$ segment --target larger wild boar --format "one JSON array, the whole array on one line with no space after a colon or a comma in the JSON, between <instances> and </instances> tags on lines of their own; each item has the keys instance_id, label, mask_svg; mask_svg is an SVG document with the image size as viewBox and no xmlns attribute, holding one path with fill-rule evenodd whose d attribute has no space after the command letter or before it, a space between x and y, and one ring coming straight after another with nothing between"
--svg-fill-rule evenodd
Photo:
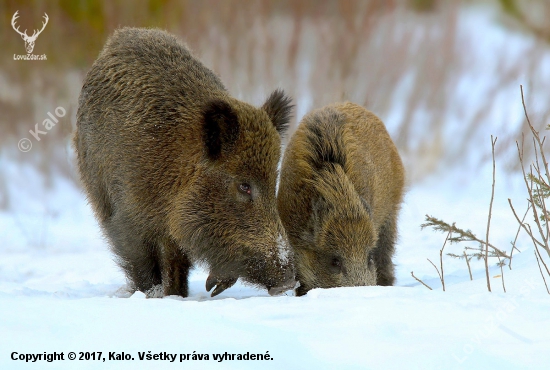
<instances>
[{"instance_id":1,"label":"larger wild boar","mask_svg":"<svg viewBox=\"0 0 550 370\"><path fill-rule=\"evenodd\" d=\"M396 236L396 220L401 201L404 184L404 169L398 153L382 122L372 113L353 103L344 103L329 106L306 115L290 141L284 155L278 199L278 208L295 254L297 275L300 285L296 292L301 295L314 288L325 288L345 286L390 285L394 284L394 268L392 261Z\"/></svg>"},{"instance_id":2,"label":"larger wild boar","mask_svg":"<svg viewBox=\"0 0 550 370\"><path fill-rule=\"evenodd\" d=\"M255 285L267 288L271 295L294 287L294 269L286 235L276 209L276 188L277 166L280 156L280 136L287 127L291 108L290 101L281 90L273 92L262 107L257 108L231 97L218 77L193 56L188 49L173 36L163 31L151 29L123 28L112 35L85 78L79 101L76 136L74 140L82 182L96 216L133 288L145 292L150 296L175 295L188 296L188 272L195 263L207 265L211 271L205 286L214 296L233 285L238 278Z\"/></svg>"}]
</instances>

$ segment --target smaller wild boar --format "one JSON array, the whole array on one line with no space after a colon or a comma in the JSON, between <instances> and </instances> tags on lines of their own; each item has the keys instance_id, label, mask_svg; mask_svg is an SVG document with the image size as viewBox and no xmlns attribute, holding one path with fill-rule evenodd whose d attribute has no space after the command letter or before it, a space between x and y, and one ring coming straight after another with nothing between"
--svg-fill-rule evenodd
<instances>
[{"instance_id":1,"label":"smaller wild boar","mask_svg":"<svg viewBox=\"0 0 550 370\"><path fill-rule=\"evenodd\" d=\"M396 223L404 186L404 170L399 154L384 125L375 115L362 107L352 103L342 103L328 106L306 115L288 144L283 160L278 197L278 209L294 252L297 275L300 285L296 290L297 296L305 295L310 289L346 286L393 285L395 279L392 259L397 230Z\"/></svg>"}]
</instances>

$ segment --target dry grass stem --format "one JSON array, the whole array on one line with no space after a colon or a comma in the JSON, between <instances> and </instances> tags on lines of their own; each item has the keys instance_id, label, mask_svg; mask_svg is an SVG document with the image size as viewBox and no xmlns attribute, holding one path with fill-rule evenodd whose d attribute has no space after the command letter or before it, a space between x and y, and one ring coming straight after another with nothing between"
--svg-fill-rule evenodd
<instances>
[{"instance_id":1,"label":"dry grass stem","mask_svg":"<svg viewBox=\"0 0 550 370\"><path fill-rule=\"evenodd\" d=\"M413 271L411 271L411 274L413 278L422 284L430 290L434 290L433 289L421 280L414 275Z\"/></svg>"},{"instance_id":2,"label":"dry grass stem","mask_svg":"<svg viewBox=\"0 0 550 370\"><path fill-rule=\"evenodd\" d=\"M545 203L545 197L541 193L541 187L545 187L547 188L550 186L544 181L544 177L541 174L540 170L540 166L538 156L538 152L534 138L533 140L533 144L535 151L535 159L534 166L537 173L537 177L534 177L531 166L530 178L533 183L536 178L538 187L535 194L543 213L542 217L546 222L544 223L546 228L546 235L543 235L543 239L547 240L550 233L550 226L548 220L548 214ZM546 136L543 140L543 144L544 143ZM542 151L542 147L540 150Z\"/></svg>"},{"instance_id":3,"label":"dry grass stem","mask_svg":"<svg viewBox=\"0 0 550 370\"><path fill-rule=\"evenodd\" d=\"M542 277L548 294L550 294L550 290L548 288L545 277L544 276L543 272L540 265L539 258L536 251L534 251L535 255L538 265L540 273Z\"/></svg>"},{"instance_id":4,"label":"dry grass stem","mask_svg":"<svg viewBox=\"0 0 550 370\"><path fill-rule=\"evenodd\" d=\"M522 228L526 231L529 236L533 241L533 242L537 244L543 248L545 248L545 247L542 243L538 241L532 233L531 229L529 225L521 221L520 220L512 204L512 202L510 198L508 198L508 201L511 208L516 219Z\"/></svg>"},{"instance_id":5,"label":"dry grass stem","mask_svg":"<svg viewBox=\"0 0 550 370\"><path fill-rule=\"evenodd\" d=\"M512 269L511 263L512 265L513 254L514 250L516 250L521 253L522 252L518 250L516 246L517 240L522 227L522 225L528 213L530 208L530 204L529 203L526 211L521 221L518 226L518 229L515 236L514 241L510 244L512 244L512 249L510 255L510 260L508 265L510 270Z\"/></svg>"},{"instance_id":6,"label":"dry grass stem","mask_svg":"<svg viewBox=\"0 0 550 370\"><path fill-rule=\"evenodd\" d=\"M532 174L532 168L531 171L531 179L529 183L528 178L530 177L526 174L523 161L523 138L522 141L521 151L518 143L516 142L518 150L518 155L520 159L520 163L524 180L529 196L529 201L532 205L532 209L534 216L535 222L538 228L540 235L542 236L544 235L543 230L540 224L539 215L538 210L537 212L536 202L534 198L532 189L533 185ZM550 250L546 241L544 246L540 241L539 243L547 252L550 256ZM530 235L534 238L533 234Z\"/></svg>"},{"instance_id":7,"label":"dry grass stem","mask_svg":"<svg viewBox=\"0 0 550 370\"><path fill-rule=\"evenodd\" d=\"M451 236L452 234L452 228L448 233L446 237L441 250L440 251L440 263L441 273L440 277L443 291L445 291L444 273L443 262L442 255L443 257L443 251L445 247L447 242ZM452 226L456 225L455 224L454 222Z\"/></svg>"},{"instance_id":8,"label":"dry grass stem","mask_svg":"<svg viewBox=\"0 0 550 370\"><path fill-rule=\"evenodd\" d=\"M521 148L518 142L516 142L520 164L524 180L529 196L528 200L532 210L535 222L542 240L540 242L530 231L529 236L550 255L550 248L548 243L549 227L547 218L547 213L544 198L541 194L544 185L550 183L550 176L548 168L548 163L544 151L544 147L545 137L541 140L538 132L531 123L527 110L524 97L523 86L520 84L522 103L527 123L534 138L535 159L535 163L530 166L529 174L526 173L524 162L524 138L523 134ZM540 154L540 159L543 163L547 181L545 181L540 171L539 152ZM543 230L540 219L546 220L545 224L546 234ZM533 174L533 166L538 175L536 178ZM539 206L544 215L540 215L538 210ZM527 227L523 224L524 229L527 231ZM535 186L535 191L532 190ZM517 220L517 215L514 211Z\"/></svg>"},{"instance_id":9,"label":"dry grass stem","mask_svg":"<svg viewBox=\"0 0 550 370\"><path fill-rule=\"evenodd\" d=\"M437 272L443 287L443 291L445 291L444 286L444 282L442 281L444 281L439 269L437 267L428 257L427 259L432 265L436 270Z\"/></svg>"},{"instance_id":10,"label":"dry grass stem","mask_svg":"<svg viewBox=\"0 0 550 370\"><path fill-rule=\"evenodd\" d=\"M499 261L498 265L499 265L501 271L501 275L503 291L506 293L505 282L504 278L503 265L504 264L499 256L497 256L497 257Z\"/></svg>"},{"instance_id":11,"label":"dry grass stem","mask_svg":"<svg viewBox=\"0 0 550 370\"><path fill-rule=\"evenodd\" d=\"M541 255L539 250L535 244L535 252L538 256L543 264L548 275L550 276L550 271L544 260Z\"/></svg>"},{"instance_id":12,"label":"dry grass stem","mask_svg":"<svg viewBox=\"0 0 550 370\"><path fill-rule=\"evenodd\" d=\"M541 156L545 169L547 180L548 178L550 182L550 173L547 160L542 149L543 148L544 138L541 142L538 131L536 131L530 121L527 111L524 98L523 87L521 84L520 87L522 102L523 107L525 116L530 129L535 139L539 145L539 147L541 151Z\"/></svg>"},{"instance_id":13,"label":"dry grass stem","mask_svg":"<svg viewBox=\"0 0 550 370\"><path fill-rule=\"evenodd\" d=\"M495 177L495 153L494 155L495 149L495 144L498 138L495 137L494 140L491 134L492 156L493 170L492 174L493 176L491 197L489 211L488 216L486 236L485 255L484 261L485 265L487 284L488 291L491 292L490 280L488 262L488 251L489 239L490 225L492 213L492 208L494 199ZM500 263L500 256L499 261Z\"/></svg>"},{"instance_id":14,"label":"dry grass stem","mask_svg":"<svg viewBox=\"0 0 550 370\"><path fill-rule=\"evenodd\" d=\"M464 257L466 261L467 265L470 278L471 282L473 279L473 278L470 265L469 261L469 257L467 256L465 251L463 251Z\"/></svg>"}]
</instances>

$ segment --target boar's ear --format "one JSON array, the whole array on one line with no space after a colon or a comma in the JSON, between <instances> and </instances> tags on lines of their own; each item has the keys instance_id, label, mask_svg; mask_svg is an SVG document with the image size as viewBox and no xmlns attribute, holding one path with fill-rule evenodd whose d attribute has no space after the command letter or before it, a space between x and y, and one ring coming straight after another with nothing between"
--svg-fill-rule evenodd
<instances>
[{"instance_id":1,"label":"boar's ear","mask_svg":"<svg viewBox=\"0 0 550 370\"><path fill-rule=\"evenodd\" d=\"M291 112L293 108L292 101L290 97L286 96L283 90L277 89L270 95L262 107L266 112L280 135L284 134L288 128Z\"/></svg>"},{"instance_id":2,"label":"boar's ear","mask_svg":"<svg viewBox=\"0 0 550 370\"><path fill-rule=\"evenodd\" d=\"M312 207L311 218L310 223L312 228L311 228L315 237L322 226L324 216L326 215L330 208L330 206L323 196L319 196L312 200Z\"/></svg>"},{"instance_id":3,"label":"boar's ear","mask_svg":"<svg viewBox=\"0 0 550 370\"><path fill-rule=\"evenodd\" d=\"M220 100L214 100L207 103L203 109L203 138L208 157L213 160L218 160L223 154L232 150L239 135L239 124L237 116L234 110L227 102Z\"/></svg>"}]
</instances>

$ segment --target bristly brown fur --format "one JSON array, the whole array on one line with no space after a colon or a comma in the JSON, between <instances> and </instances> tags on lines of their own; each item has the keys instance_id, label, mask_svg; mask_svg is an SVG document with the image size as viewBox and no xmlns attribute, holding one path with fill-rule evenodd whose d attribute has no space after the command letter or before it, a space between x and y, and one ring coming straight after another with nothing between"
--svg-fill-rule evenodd
<instances>
[{"instance_id":1,"label":"bristly brown fur","mask_svg":"<svg viewBox=\"0 0 550 370\"><path fill-rule=\"evenodd\" d=\"M161 294L188 296L188 272L193 265L201 262L210 268L209 288L218 285L212 294L217 294L230 286L239 278L262 287L281 289L294 281L294 270L285 232L277 213L275 189L281 142L279 132L287 123L291 100L277 90L261 109L231 98L218 77L191 54L189 50L173 36L163 31L152 29L122 28L111 36L87 75L80 96L77 117L77 129L74 140L82 182L96 216L133 288L145 292L158 291L157 286L162 285ZM250 187L250 193L242 191L242 184Z\"/></svg>"},{"instance_id":2,"label":"bristly brown fur","mask_svg":"<svg viewBox=\"0 0 550 370\"><path fill-rule=\"evenodd\" d=\"M306 132L307 144L310 148L308 155L304 157L312 168L319 170L328 164L337 164L346 168L346 157L345 146L343 142L343 127L346 121L346 117L342 114L335 110L327 110L326 114L310 115L311 122Z\"/></svg>"},{"instance_id":3,"label":"bristly brown fur","mask_svg":"<svg viewBox=\"0 0 550 370\"><path fill-rule=\"evenodd\" d=\"M394 281L394 267L392 261L397 230L396 223L404 186L404 169L398 153L382 122L373 114L360 106L350 103L342 103L325 107L306 115L290 141L284 155L278 197L279 212L295 254L297 276L301 285L297 290L298 295L306 294L308 290L319 287L324 288L342 286L377 285L392 285Z\"/></svg>"}]
</instances>

